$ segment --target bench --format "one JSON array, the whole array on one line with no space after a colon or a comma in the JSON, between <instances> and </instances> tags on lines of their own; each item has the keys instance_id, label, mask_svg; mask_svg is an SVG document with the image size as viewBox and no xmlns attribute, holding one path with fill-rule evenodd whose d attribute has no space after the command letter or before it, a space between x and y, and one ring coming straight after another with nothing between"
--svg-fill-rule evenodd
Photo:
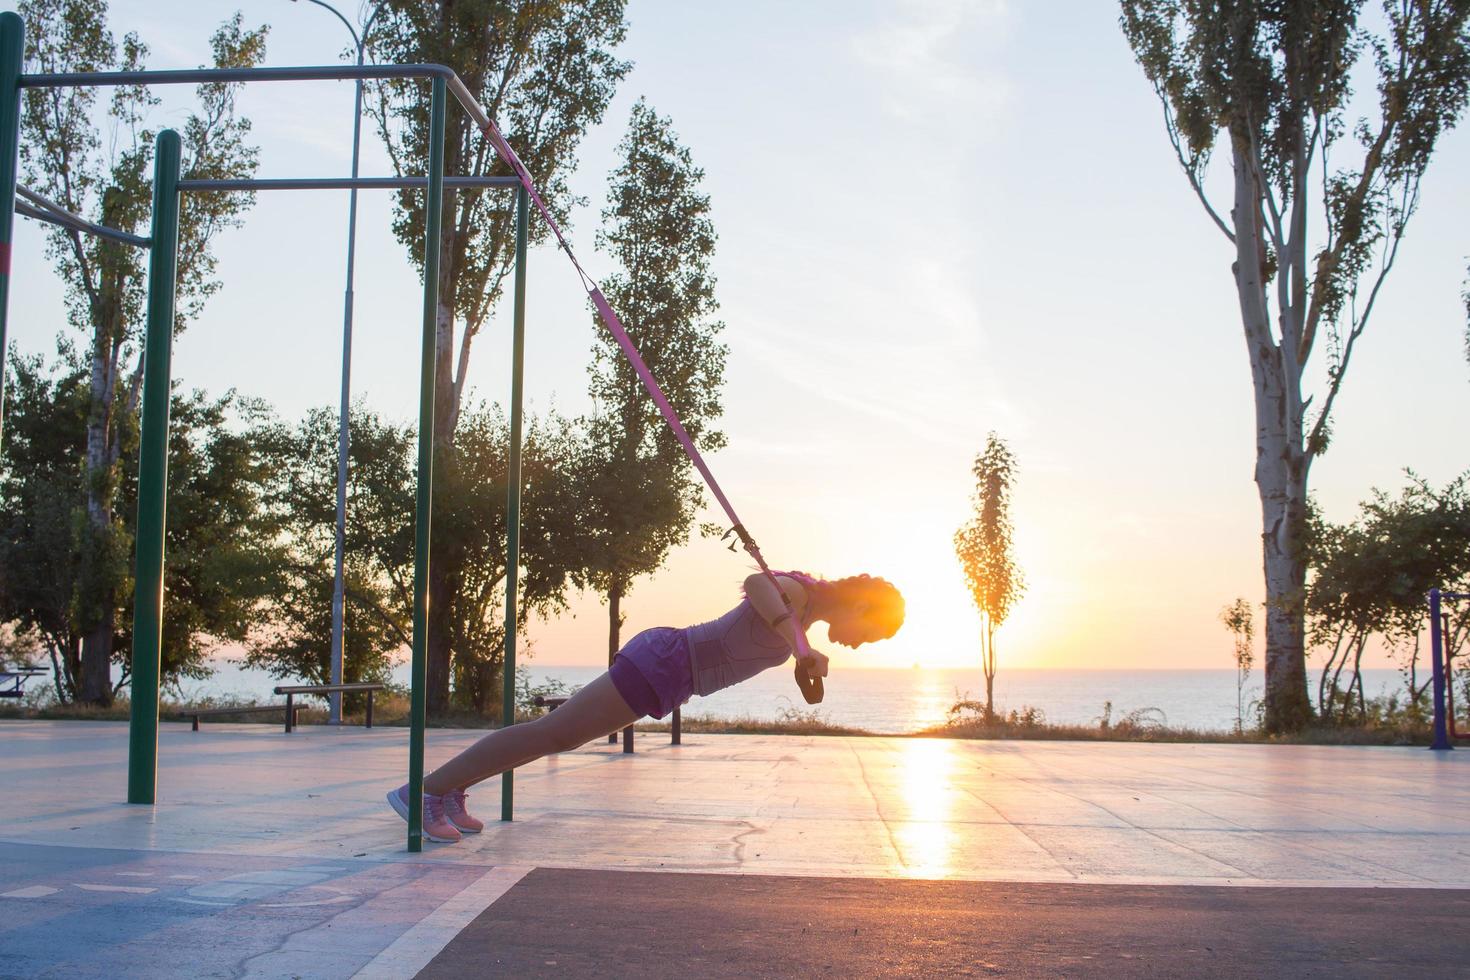
<instances>
[{"instance_id":1,"label":"bench","mask_svg":"<svg viewBox=\"0 0 1470 980\"><path fill-rule=\"evenodd\" d=\"M180 712L181 718L192 718L192 731L198 731L200 717L279 711L285 711L285 733L291 733L297 725L297 715L301 707L293 701L296 694L323 694L335 692L365 692L367 696L365 727L372 728L374 692L386 689L384 684L356 683L339 685L285 685L274 688L274 694L286 696L286 704L190 709Z\"/></svg>"},{"instance_id":2,"label":"bench","mask_svg":"<svg viewBox=\"0 0 1470 980\"><path fill-rule=\"evenodd\" d=\"M379 683L347 683L336 685L284 685L273 688L276 695L285 695L287 712L285 732L290 733L293 729L295 720L294 697L300 694L318 695L339 692L343 693L364 692L367 696L364 728L371 728L373 719L373 704L374 692L384 690L386 685Z\"/></svg>"},{"instance_id":3,"label":"bench","mask_svg":"<svg viewBox=\"0 0 1470 980\"><path fill-rule=\"evenodd\" d=\"M10 687L0 687L0 697L18 699L24 696L24 682L32 677L47 675L48 671L41 668L16 668L0 671L0 684L10 684Z\"/></svg>"},{"instance_id":4,"label":"bench","mask_svg":"<svg viewBox=\"0 0 1470 980\"><path fill-rule=\"evenodd\" d=\"M275 704L268 705L188 709L181 712L180 717L192 719L192 731L199 732L199 723L201 717L278 711L287 710L286 729L287 733L292 730L294 719L292 715L296 709L287 705Z\"/></svg>"},{"instance_id":5,"label":"bench","mask_svg":"<svg viewBox=\"0 0 1470 980\"><path fill-rule=\"evenodd\" d=\"M681 744L681 721L680 708L675 706L671 718L671 744L676 745ZM532 705L553 710L566 702L569 697L548 697L538 696L533 699ZM631 725L623 730L623 752L631 754L634 750L633 745L633 739L634 731ZM615 742L617 738L617 733L610 733L608 742Z\"/></svg>"}]
</instances>

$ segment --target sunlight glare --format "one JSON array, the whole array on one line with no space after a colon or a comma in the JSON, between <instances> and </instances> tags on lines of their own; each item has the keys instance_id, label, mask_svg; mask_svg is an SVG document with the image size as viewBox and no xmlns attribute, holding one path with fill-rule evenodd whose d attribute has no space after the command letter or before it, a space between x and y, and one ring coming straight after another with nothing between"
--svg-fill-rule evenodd
<instances>
[{"instance_id":1,"label":"sunlight glare","mask_svg":"<svg viewBox=\"0 0 1470 980\"><path fill-rule=\"evenodd\" d=\"M902 774L901 793L908 817L894 831L895 845L906 876L925 878L946 878L954 872L951 865L955 843L955 832L951 827L956 793L952 786L956 762L952 743L946 740L914 739L905 741L901 761Z\"/></svg>"}]
</instances>

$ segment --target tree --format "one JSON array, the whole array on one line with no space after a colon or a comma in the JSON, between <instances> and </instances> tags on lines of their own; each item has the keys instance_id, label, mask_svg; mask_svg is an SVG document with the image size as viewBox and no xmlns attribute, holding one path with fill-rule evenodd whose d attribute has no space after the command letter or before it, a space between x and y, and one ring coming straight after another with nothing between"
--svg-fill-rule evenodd
<instances>
[{"instance_id":1,"label":"tree","mask_svg":"<svg viewBox=\"0 0 1470 980\"><path fill-rule=\"evenodd\" d=\"M616 86L631 66L611 54L626 32L623 0L564 0L554 3L477 0L470 2L384 0L366 40L376 60L386 63L438 63L451 65L492 116L528 168L560 224L574 203L566 184L585 130L600 121ZM471 346L500 296L514 256L514 198L499 191L445 190L438 287L434 448L436 473L453 470L454 441L466 388ZM372 109L397 173L418 175L426 172L430 90L422 81L386 81L376 87ZM449 700L452 584L457 577L454 545L437 519L442 511L440 489L434 502L436 517L429 587L428 710L441 711ZM512 174L464 112L447 113L444 164L448 175ZM422 273L424 223L422 191L402 192L393 229ZM533 239L543 239L548 229L533 221Z\"/></svg>"},{"instance_id":2,"label":"tree","mask_svg":"<svg viewBox=\"0 0 1470 980\"><path fill-rule=\"evenodd\" d=\"M1433 586L1459 592L1470 588L1470 473L1437 490L1409 471L1409 484L1395 499L1376 489L1359 507L1358 519L1339 526L1313 518L1307 553L1312 571L1308 596L1309 638L1327 654L1318 682L1318 710L1326 720L1346 722L1355 708L1360 719L1366 715L1367 703L1361 677L1361 662L1369 640L1376 634L1400 655L1411 706L1420 706L1430 680L1419 681L1418 668L1426 594Z\"/></svg>"},{"instance_id":3,"label":"tree","mask_svg":"<svg viewBox=\"0 0 1470 980\"><path fill-rule=\"evenodd\" d=\"M443 507L435 510L452 570L447 632L455 674L454 696L465 707L486 715L500 706L503 657L508 426L502 413L492 407L474 406L461 419L460 445L450 468L435 475L443 486ZM353 680L381 679L390 670L393 655L411 644L415 435L412 426L390 422L360 407L353 412L349 467L345 581L359 627L347 632L343 677ZM276 463L271 506L288 528L287 581L266 625L253 640L246 662L281 677L300 677L323 682L329 671L331 632L330 594L333 578L337 413L320 408L292 427L278 427L269 440L269 453ZM580 552L575 532L577 500L570 484L568 460L573 456L568 426L556 419L528 421L523 452L522 544L522 600L516 611L522 626L530 613L560 609Z\"/></svg>"},{"instance_id":4,"label":"tree","mask_svg":"<svg viewBox=\"0 0 1470 980\"><path fill-rule=\"evenodd\" d=\"M300 678L309 683L330 684L335 517L337 419L334 413L319 408L293 426L276 425L262 444L273 465L268 507L284 525L287 553L282 563L281 587L267 610L264 627L253 635L244 661L247 666L266 670L278 678ZM387 423L375 414L360 408L353 410L348 489L351 519L346 528L344 584L351 601L346 608L354 627L344 631L343 680L350 683L384 681L391 670L392 654L410 643L411 596L407 591L412 562L413 526L407 516L413 512L413 434L409 427Z\"/></svg>"},{"instance_id":5,"label":"tree","mask_svg":"<svg viewBox=\"0 0 1470 980\"><path fill-rule=\"evenodd\" d=\"M670 123L640 98L632 109L628 129L618 148L622 161L612 174L597 245L615 259L619 269L604 282L605 294L689 434L707 452L725 446L724 434L710 427L722 414L721 391L728 348L717 340L724 324L711 319L718 308L710 265L716 242L709 197L700 190L704 172L695 166L688 149L680 145ZM687 457L614 339L594 318L596 334L588 389L597 411L583 422L587 440L579 476L585 510L586 582L608 597L610 661L619 646L623 599L635 578L660 568L671 548L686 542L704 493Z\"/></svg>"},{"instance_id":6,"label":"tree","mask_svg":"<svg viewBox=\"0 0 1470 980\"><path fill-rule=\"evenodd\" d=\"M119 536L118 495L122 441L138 408L143 373L141 336L147 295L143 251L54 226L48 230L48 254L67 287L67 320L88 337L84 360L89 389L85 443L81 450L84 520L79 524L80 552L75 599L82 629L78 696L95 704L110 702L109 666L119 606L118 593L129 575L128 543ZM25 184L74 213L125 231L145 234L151 210L151 175L154 135L148 119L160 101L140 85L113 88L105 133L94 118L98 88L85 87L27 88L24 95L20 161ZM80 0L26 0L17 8L27 22L26 67L27 72L142 71L149 49L135 33L127 33L119 44L107 26L107 4ZM235 114L235 86L215 83L196 88L197 108L187 116L182 129L185 179L248 177L256 171L257 150L247 143L251 123ZM181 330L218 288L211 242L222 229L237 223L252 201L251 194L186 194L179 226L176 330ZM215 67L253 67L264 58L266 27L247 32L238 13L210 37Z\"/></svg>"},{"instance_id":7,"label":"tree","mask_svg":"<svg viewBox=\"0 0 1470 980\"><path fill-rule=\"evenodd\" d=\"M1013 539L1014 529L1009 510L1017 473L1017 462L1009 447L992 431L983 451L976 456L972 469L977 484L972 496L972 517L954 534L954 547L972 599L981 616L981 656L986 685L986 721L994 719L993 686L997 667L996 634L1025 591L1024 578L1014 555Z\"/></svg>"},{"instance_id":8,"label":"tree","mask_svg":"<svg viewBox=\"0 0 1470 980\"><path fill-rule=\"evenodd\" d=\"M1234 657L1237 670L1237 734L1244 730L1244 687L1254 661L1253 653L1254 623L1251 604L1243 598L1237 598L1234 602L1222 608L1219 615L1221 622L1232 635L1234 646Z\"/></svg>"},{"instance_id":9,"label":"tree","mask_svg":"<svg viewBox=\"0 0 1470 980\"><path fill-rule=\"evenodd\" d=\"M230 394L215 400L196 392L173 397L169 446L170 495L165 586L170 598L164 611L161 678L165 684L208 675L207 657L225 641L245 641L267 596L275 593L280 556L277 527L262 507L267 474L255 443L266 413L262 406ZM52 665L56 694L61 701L90 700L83 685L83 643L90 630L78 598L85 554L84 471L77 458L85 442L91 394L87 366L64 361L48 369L38 357L16 357L10 390L11 422L0 455L0 623L10 624L20 641L41 652ZM118 541L125 547L135 531L138 431L135 421L119 428ZM109 644L122 675L114 685L106 672L109 698L127 684L131 673L131 578L119 582Z\"/></svg>"},{"instance_id":10,"label":"tree","mask_svg":"<svg viewBox=\"0 0 1470 980\"><path fill-rule=\"evenodd\" d=\"M1163 105L1166 130L1187 179L1213 222L1232 245L1232 269L1253 382L1257 436L1255 478L1260 496L1266 597L1265 725L1273 733L1297 729L1312 717L1306 689L1304 631L1306 567L1303 548L1311 463L1328 448L1333 406L1419 197L1420 182L1439 138L1459 118L1470 86L1470 6L1460 0L1387 0L1385 33L1374 33L1358 23L1363 0L1310 0L1274 4L1258 0L1122 0L1121 23L1128 42ZM1224 216L1205 192L1206 167L1222 135L1230 151L1234 174L1231 209ZM1359 56L1369 51L1379 100L1373 117L1351 120L1352 83ZM1303 390L1320 340L1326 347L1325 382L1314 394Z\"/></svg>"}]
</instances>

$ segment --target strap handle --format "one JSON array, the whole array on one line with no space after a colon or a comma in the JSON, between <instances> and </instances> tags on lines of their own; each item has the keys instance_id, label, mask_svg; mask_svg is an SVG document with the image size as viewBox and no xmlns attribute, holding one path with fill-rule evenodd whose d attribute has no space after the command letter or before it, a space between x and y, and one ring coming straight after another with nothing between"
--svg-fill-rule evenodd
<instances>
[{"instance_id":1,"label":"strap handle","mask_svg":"<svg viewBox=\"0 0 1470 980\"><path fill-rule=\"evenodd\" d=\"M795 676L796 682L807 704L813 705L821 703L824 697L824 686L822 678L810 673L805 662L799 659L795 663Z\"/></svg>"}]
</instances>

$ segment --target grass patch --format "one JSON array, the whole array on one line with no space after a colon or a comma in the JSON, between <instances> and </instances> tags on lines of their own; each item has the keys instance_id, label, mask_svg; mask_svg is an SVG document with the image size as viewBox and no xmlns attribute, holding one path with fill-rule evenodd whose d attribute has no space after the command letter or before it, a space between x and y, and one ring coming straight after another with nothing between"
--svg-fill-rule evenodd
<instances>
[{"instance_id":1,"label":"grass patch","mask_svg":"<svg viewBox=\"0 0 1470 980\"><path fill-rule=\"evenodd\" d=\"M1433 738L1429 724L1403 718L1372 720L1364 724L1317 724L1292 735L1270 736L1252 728L1241 732L1197 729L1167 725L1160 712L1136 711L1115 722L1086 725L1051 724L1038 709L1023 709L987 719L980 713L958 711L948 722L910 733L881 733L833 722L822 709L785 708L773 719L750 716L721 717L704 714L682 715L682 731L694 734L800 735L951 738L974 740L1053 740L1109 742L1379 746L1428 746ZM99 721L127 721L130 717L130 702L121 698L105 709L93 705L0 703L0 719ZM374 727L407 727L411 705L406 693L383 691L374 700ZM455 708L429 721L431 729L489 730L499 727L498 716L488 717L467 709ZM254 700L202 699L194 702L160 701L160 719L181 722L186 711L197 708L256 707ZM280 728L284 720L281 713L217 714L201 721L201 727L214 723L255 724ZM301 725L325 725L329 708L315 700L303 703L297 715ZM362 726L366 711L348 704L343 724ZM671 723L646 721L635 726L639 732L669 732ZM539 708L521 712L517 721L529 721L542 714Z\"/></svg>"},{"instance_id":2,"label":"grass patch","mask_svg":"<svg viewBox=\"0 0 1470 980\"><path fill-rule=\"evenodd\" d=\"M784 708L775 720L747 716L725 717L681 714L681 730L686 733L705 734L767 734L790 735L867 736L877 734L864 729L834 723L822 711L815 709ZM640 723L634 727L639 731L668 732L672 728L669 721Z\"/></svg>"}]
</instances>

